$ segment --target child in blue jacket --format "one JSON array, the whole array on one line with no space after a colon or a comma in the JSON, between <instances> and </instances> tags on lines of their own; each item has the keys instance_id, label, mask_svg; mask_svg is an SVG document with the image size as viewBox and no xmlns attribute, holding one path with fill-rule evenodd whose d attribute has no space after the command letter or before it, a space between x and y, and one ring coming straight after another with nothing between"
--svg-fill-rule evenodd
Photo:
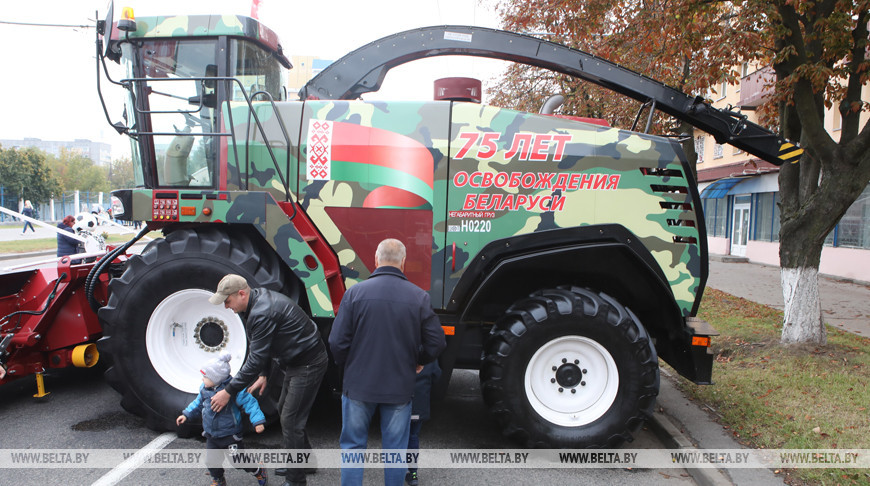
<instances>
[{"instance_id":1,"label":"child in blue jacket","mask_svg":"<svg viewBox=\"0 0 870 486\"><path fill-rule=\"evenodd\" d=\"M243 448L242 433L243 424L239 407L243 407L257 433L263 433L265 418L256 399L244 390L240 391L233 400L219 412L214 412L211 408L211 398L228 384L231 379L229 362L232 356L227 352L219 357L206 363L201 370L203 383L197 396L185 409L175 422L180 426L190 418L202 417L203 435L206 439L207 450L228 450L235 451ZM211 486L226 486L223 468L219 466L223 456L211 456L207 453L207 466L213 481ZM257 468L244 468L244 470L254 474L260 486L267 485L267 473L263 467Z\"/></svg>"}]
</instances>

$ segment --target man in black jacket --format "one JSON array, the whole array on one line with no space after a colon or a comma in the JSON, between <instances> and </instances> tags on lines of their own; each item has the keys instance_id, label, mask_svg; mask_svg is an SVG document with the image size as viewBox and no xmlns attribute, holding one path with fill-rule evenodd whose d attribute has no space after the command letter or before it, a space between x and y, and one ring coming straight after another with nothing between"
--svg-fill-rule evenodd
<instances>
[{"instance_id":1,"label":"man in black jacket","mask_svg":"<svg viewBox=\"0 0 870 486\"><path fill-rule=\"evenodd\" d=\"M329 337L329 342L335 363L343 371L342 422L340 445L342 449L365 449L370 421L377 408L380 412L383 449L400 450L407 449L415 375L426 364L436 359L446 346L445 336L438 318L432 310L428 293L407 280L403 272L406 255L404 244L394 239L386 239L378 245L375 260L376 269L367 280L349 288L343 298ZM342 467L341 484L362 484L363 469ZM384 469L385 484L402 484L406 470L394 467Z\"/></svg>"},{"instance_id":2,"label":"man in black jacket","mask_svg":"<svg viewBox=\"0 0 870 486\"><path fill-rule=\"evenodd\" d=\"M224 277L218 285L217 291L209 300L213 305L221 304L239 314L244 322L249 344L248 357L240 370L225 388L211 399L212 409L218 411L224 407L231 396L248 386L249 394L258 391L261 396L266 387L268 373L273 358L283 370L285 377L278 406L285 449L311 449L305 429L310 410L327 368L328 359L325 347L315 324L301 308L288 297L275 291L260 288L250 289L243 277L231 274ZM286 485L306 485L305 472L300 468L288 467Z\"/></svg>"}]
</instances>

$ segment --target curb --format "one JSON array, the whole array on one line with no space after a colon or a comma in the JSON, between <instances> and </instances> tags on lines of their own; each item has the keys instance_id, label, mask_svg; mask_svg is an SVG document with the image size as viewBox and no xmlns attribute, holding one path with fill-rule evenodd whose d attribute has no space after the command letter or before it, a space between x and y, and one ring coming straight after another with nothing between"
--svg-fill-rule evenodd
<instances>
[{"instance_id":1,"label":"curb","mask_svg":"<svg viewBox=\"0 0 870 486\"><path fill-rule=\"evenodd\" d=\"M747 257L743 257L730 255L708 254L708 259L714 261L718 261L726 263L750 263L750 261Z\"/></svg>"},{"instance_id":2,"label":"curb","mask_svg":"<svg viewBox=\"0 0 870 486\"><path fill-rule=\"evenodd\" d=\"M0 261L5 260L9 260L14 259L35 257L44 256L52 256L56 255L56 250L46 250L44 251L31 252L23 253L14 253L0 254Z\"/></svg>"},{"instance_id":3,"label":"curb","mask_svg":"<svg viewBox=\"0 0 870 486\"><path fill-rule=\"evenodd\" d=\"M650 429L668 448L692 451L697 449L692 442L680 429L671 418L666 415L658 401L657 408L652 417L647 423ZM705 486L730 486L735 484L727 478L722 470L715 468L684 468L698 485Z\"/></svg>"}]
</instances>

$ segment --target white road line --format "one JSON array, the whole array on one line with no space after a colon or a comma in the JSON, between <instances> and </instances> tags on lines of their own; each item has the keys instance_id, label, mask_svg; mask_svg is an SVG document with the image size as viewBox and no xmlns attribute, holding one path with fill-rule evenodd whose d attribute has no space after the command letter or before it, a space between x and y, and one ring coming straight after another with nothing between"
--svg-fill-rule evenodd
<instances>
[{"instance_id":1,"label":"white road line","mask_svg":"<svg viewBox=\"0 0 870 486\"><path fill-rule=\"evenodd\" d=\"M163 449L169 444L177 438L177 434L170 432L166 432L158 437L142 448L133 455L117 466L92 484L92 486L112 486L117 484L123 479L144 463L151 453Z\"/></svg>"}]
</instances>

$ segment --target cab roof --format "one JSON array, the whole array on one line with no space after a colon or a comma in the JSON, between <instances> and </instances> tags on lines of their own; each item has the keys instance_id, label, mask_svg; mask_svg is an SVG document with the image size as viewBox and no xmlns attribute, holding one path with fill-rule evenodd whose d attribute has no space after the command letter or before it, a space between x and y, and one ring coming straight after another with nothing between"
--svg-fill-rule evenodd
<instances>
[{"instance_id":1,"label":"cab roof","mask_svg":"<svg viewBox=\"0 0 870 486\"><path fill-rule=\"evenodd\" d=\"M137 30L129 33L129 38L166 38L227 36L247 38L258 43L274 52L281 63L289 69L292 65L285 55L276 33L255 19L249 17L237 15L181 15L177 16L161 16L139 17L135 18ZM119 35L126 36L115 27L112 31L113 40L119 40Z\"/></svg>"}]
</instances>

